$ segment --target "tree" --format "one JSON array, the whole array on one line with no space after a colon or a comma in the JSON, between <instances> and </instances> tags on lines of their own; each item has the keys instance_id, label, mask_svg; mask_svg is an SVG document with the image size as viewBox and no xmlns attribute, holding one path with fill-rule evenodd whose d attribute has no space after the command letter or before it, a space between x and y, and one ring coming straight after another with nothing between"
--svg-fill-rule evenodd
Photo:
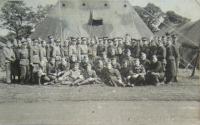
<instances>
[{"instance_id":1,"label":"tree","mask_svg":"<svg viewBox=\"0 0 200 125\"><path fill-rule=\"evenodd\" d=\"M4 5L1 10L2 10L2 14L0 15L0 19L2 22L2 27L6 29L15 34L16 39L27 36L31 34L32 26L32 21L35 17L35 14L30 7L27 7L23 1L7 1Z\"/></svg>"}]
</instances>

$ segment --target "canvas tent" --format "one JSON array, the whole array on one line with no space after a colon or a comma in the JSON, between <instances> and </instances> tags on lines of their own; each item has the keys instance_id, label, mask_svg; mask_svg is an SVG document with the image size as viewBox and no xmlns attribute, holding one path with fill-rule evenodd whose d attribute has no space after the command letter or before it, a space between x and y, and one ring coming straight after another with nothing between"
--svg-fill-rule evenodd
<instances>
[{"instance_id":1,"label":"canvas tent","mask_svg":"<svg viewBox=\"0 0 200 125\"><path fill-rule=\"evenodd\" d=\"M47 18L36 27L35 31L32 35L32 37L40 37L46 39L49 34L56 36L54 37L76 36L95 37L93 36L101 37L108 36L106 37L124 36L125 34L129 34L135 38L140 38L144 36L149 37L153 36L153 34L146 25L136 12L130 3L126 0L59 0L55 6L49 11Z\"/></svg>"}]
</instances>

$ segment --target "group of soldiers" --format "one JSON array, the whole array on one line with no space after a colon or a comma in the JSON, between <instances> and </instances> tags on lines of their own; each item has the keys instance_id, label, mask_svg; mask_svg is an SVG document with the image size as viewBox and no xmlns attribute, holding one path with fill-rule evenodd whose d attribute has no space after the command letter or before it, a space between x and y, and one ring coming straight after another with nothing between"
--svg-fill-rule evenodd
<instances>
[{"instance_id":1,"label":"group of soldiers","mask_svg":"<svg viewBox=\"0 0 200 125\"><path fill-rule=\"evenodd\" d=\"M60 84L74 86L93 84L106 84L110 86L114 86L131 87L139 85L160 85L161 83L170 84L177 81L177 77L179 58L179 53L176 47L176 36L172 35L165 35L161 37L156 37L149 39L145 37L138 40L132 38L128 34L124 37L117 37L113 38L105 37L100 38L74 37L69 37L63 41L56 39L51 35L49 36L47 41L40 39L23 38L19 40L8 41L3 50L5 58L6 74L6 82L9 83L18 82L21 84L34 84L45 85Z\"/></svg>"}]
</instances>

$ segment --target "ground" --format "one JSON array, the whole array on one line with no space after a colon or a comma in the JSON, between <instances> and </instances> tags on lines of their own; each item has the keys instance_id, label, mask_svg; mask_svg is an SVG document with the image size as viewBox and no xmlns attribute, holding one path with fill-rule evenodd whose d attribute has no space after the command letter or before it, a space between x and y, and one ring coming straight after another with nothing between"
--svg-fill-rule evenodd
<instances>
[{"instance_id":1,"label":"ground","mask_svg":"<svg viewBox=\"0 0 200 125\"><path fill-rule=\"evenodd\" d=\"M48 124L86 125L127 125L131 124L140 125L145 125L149 124L156 125L200 125L200 85L199 78L197 75L193 78L188 77L191 72L184 70L180 70L179 82L172 85L165 85L157 87L153 86L148 86L129 88L122 88L110 87L103 85L94 85L75 87L63 86L57 85L51 86L23 85L13 84L9 85L2 82L0 85L0 125L10 125L15 124L26 125L33 124L35 125ZM4 78L4 73L1 73L1 78Z\"/></svg>"}]
</instances>

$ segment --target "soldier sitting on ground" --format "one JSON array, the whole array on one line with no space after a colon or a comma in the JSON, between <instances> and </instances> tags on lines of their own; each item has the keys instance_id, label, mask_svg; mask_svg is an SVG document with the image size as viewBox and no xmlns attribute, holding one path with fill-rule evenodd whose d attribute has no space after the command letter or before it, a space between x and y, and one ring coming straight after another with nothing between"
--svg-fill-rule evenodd
<instances>
[{"instance_id":1,"label":"soldier sitting on ground","mask_svg":"<svg viewBox=\"0 0 200 125\"><path fill-rule=\"evenodd\" d=\"M131 86L138 85L144 85L145 80L145 76L146 72L144 66L140 64L139 58L138 60L137 58L134 62L134 64L132 68L132 72L128 78L130 81Z\"/></svg>"},{"instance_id":2,"label":"soldier sitting on ground","mask_svg":"<svg viewBox=\"0 0 200 125\"><path fill-rule=\"evenodd\" d=\"M97 83L95 84L101 84L102 83L100 79L101 78L98 78L95 71L91 69L93 68L90 66L92 65L88 64L85 71L83 73L85 80L84 80L81 82L77 83L77 85L82 85L93 84Z\"/></svg>"},{"instance_id":3,"label":"soldier sitting on ground","mask_svg":"<svg viewBox=\"0 0 200 125\"><path fill-rule=\"evenodd\" d=\"M59 77L59 79L57 80L62 81L62 84L65 85L70 85L72 86L77 85L83 81L84 81L84 78L81 69L80 71L79 63L75 63L73 69L70 70L64 73L65 74L61 76L63 77Z\"/></svg>"},{"instance_id":4,"label":"soldier sitting on ground","mask_svg":"<svg viewBox=\"0 0 200 125\"><path fill-rule=\"evenodd\" d=\"M125 87L125 85L122 81L121 75L119 71L119 70L113 68L110 62L108 62L106 66L106 68L104 68L103 73L104 73L104 77L103 78L105 84L109 84L107 85L118 87L116 86L121 86Z\"/></svg>"},{"instance_id":5,"label":"soldier sitting on ground","mask_svg":"<svg viewBox=\"0 0 200 125\"><path fill-rule=\"evenodd\" d=\"M64 76L65 72L69 71L70 67L69 61L68 63L64 57L63 59L62 57L61 62L58 66L58 70L57 68L58 72L58 80L60 76L61 78L63 74Z\"/></svg>"},{"instance_id":6,"label":"soldier sitting on ground","mask_svg":"<svg viewBox=\"0 0 200 125\"><path fill-rule=\"evenodd\" d=\"M113 67L114 68L120 70L121 68L120 64L117 62L117 58L115 57L111 59L111 63Z\"/></svg>"},{"instance_id":7,"label":"soldier sitting on ground","mask_svg":"<svg viewBox=\"0 0 200 125\"><path fill-rule=\"evenodd\" d=\"M55 58L51 58L50 63L48 63L47 70L47 75L50 80L48 81L50 82L43 84L46 85L51 84L55 84L57 81L57 77L58 73L57 75L56 63Z\"/></svg>"},{"instance_id":8,"label":"soldier sitting on ground","mask_svg":"<svg viewBox=\"0 0 200 125\"><path fill-rule=\"evenodd\" d=\"M128 85L129 87L130 85L128 77L130 76L130 73L132 73L131 69L132 68L128 67L128 63L125 59L122 63L122 66L120 70L121 75L124 83Z\"/></svg>"},{"instance_id":9,"label":"soldier sitting on ground","mask_svg":"<svg viewBox=\"0 0 200 125\"><path fill-rule=\"evenodd\" d=\"M96 64L95 68L94 66L97 76L101 79L103 79L104 74L103 69L104 69L104 65L102 61L103 60L97 60Z\"/></svg>"},{"instance_id":10,"label":"soldier sitting on ground","mask_svg":"<svg viewBox=\"0 0 200 125\"><path fill-rule=\"evenodd\" d=\"M162 65L163 64L159 61L158 60L156 55L153 55L152 58L151 62L149 66L149 70L147 72L146 78L146 82L148 82L148 84L155 85L157 86L160 85L160 82L164 81L164 71Z\"/></svg>"}]
</instances>

